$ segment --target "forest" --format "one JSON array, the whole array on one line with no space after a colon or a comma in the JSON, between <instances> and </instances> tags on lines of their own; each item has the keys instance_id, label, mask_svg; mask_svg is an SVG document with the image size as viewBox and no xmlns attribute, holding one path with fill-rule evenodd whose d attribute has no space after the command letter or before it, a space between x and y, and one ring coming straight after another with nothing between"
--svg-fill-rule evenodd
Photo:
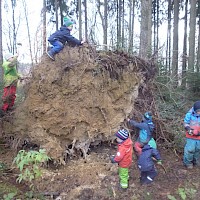
<instances>
[{"instance_id":1,"label":"forest","mask_svg":"<svg viewBox=\"0 0 200 200\"><path fill-rule=\"evenodd\" d=\"M18 55L16 70L22 78L17 83L16 98L13 108L0 114L0 199L7 200L43 199L72 200L116 200L120 199L133 200L149 200L154 199L169 200L176 200L199 199L199 189L200 182L197 177L200 170L196 162L190 169L184 163L188 132L184 129L186 113L199 101L200 75L200 0L104 0L35 0L34 2L26 0L1 0L0 5L0 66L0 90L2 111L5 106L5 64L7 54ZM155 128L152 134L156 142L162 161L161 166L154 161L158 174L152 184L141 185L140 178L140 171L137 164L138 158L134 150L129 171L128 187L125 191L119 187L120 179L118 172L119 164L111 162L111 157L116 154L118 149L115 133L123 128L128 130L130 139L135 143L139 134L139 128L130 126L128 120L144 121L144 114L148 112L152 113L152 118ZM53 33L63 27L69 18L73 23L73 28L69 33L79 41L84 41L83 45L72 47L66 42L63 49L55 55L55 60L50 59L47 53L52 47L48 40ZM197 147L197 156L200 154ZM193 139L198 143L199 139Z\"/></svg>"}]
</instances>

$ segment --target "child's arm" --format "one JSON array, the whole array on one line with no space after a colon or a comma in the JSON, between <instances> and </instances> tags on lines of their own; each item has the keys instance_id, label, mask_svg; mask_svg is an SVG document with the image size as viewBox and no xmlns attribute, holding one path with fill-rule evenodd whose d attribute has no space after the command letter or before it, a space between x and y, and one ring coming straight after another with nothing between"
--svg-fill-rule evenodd
<instances>
[{"instance_id":1,"label":"child's arm","mask_svg":"<svg viewBox=\"0 0 200 200\"><path fill-rule=\"evenodd\" d=\"M140 129L146 129L147 127L146 123L142 123L142 122L139 123L134 120L130 119L129 121L128 119L129 124L134 127L136 127Z\"/></svg>"},{"instance_id":2,"label":"child's arm","mask_svg":"<svg viewBox=\"0 0 200 200\"><path fill-rule=\"evenodd\" d=\"M158 161L156 162L161 162L162 161L161 158L160 154L158 150L153 148L152 151L152 156Z\"/></svg>"},{"instance_id":3,"label":"child's arm","mask_svg":"<svg viewBox=\"0 0 200 200\"><path fill-rule=\"evenodd\" d=\"M111 162L114 163L118 163L123 159L125 152L123 151L118 151L116 155L112 157L111 158Z\"/></svg>"}]
</instances>

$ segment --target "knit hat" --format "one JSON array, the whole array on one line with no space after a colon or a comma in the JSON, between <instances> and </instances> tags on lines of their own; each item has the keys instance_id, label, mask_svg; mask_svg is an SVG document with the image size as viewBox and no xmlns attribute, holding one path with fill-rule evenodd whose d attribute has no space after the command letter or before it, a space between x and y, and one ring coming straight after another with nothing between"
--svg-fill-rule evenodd
<instances>
[{"instance_id":1,"label":"knit hat","mask_svg":"<svg viewBox=\"0 0 200 200\"><path fill-rule=\"evenodd\" d=\"M12 53L7 53L4 57L5 60L7 61L14 56L13 55Z\"/></svg>"},{"instance_id":2,"label":"knit hat","mask_svg":"<svg viewBox=\"0 0 200 200\"><path fill-rule=\"evenodd\" d=\"M200 101L196 101L194 104L193 108L195 112L200 111Z\"/></svg>"},{"instance_id":3,"label":"knit hat","mask_svg":"<svg viewBox=\"0 0 200 200\"><path fill-rule=\"evenodd\" d=\"M68 19L64 22L64 24L67 28L68 27L71 25L75 24L74 23L72 20Z\"/></svg>"},{"instance_id":4,"label":"knit hat","mask_svg":"<svg viewBox=\"0 0 200 200\"><path fill-rule=\"evenodd\" d=\"M144 114L144 118L147 120L152 120L152 113L151 112L147 112Z\"/></svg>"},{"instance_id":5,"label":"knit hat","mask_svg":"<svg viewBox=\"0 0 200 200\"><path fill-rule=\"evenodd\" d=\"M126 140L129 136L129 132L125 129L120 129L116 134L115 132L115 136L122 140Z\"/></svg>"}]
</instances>

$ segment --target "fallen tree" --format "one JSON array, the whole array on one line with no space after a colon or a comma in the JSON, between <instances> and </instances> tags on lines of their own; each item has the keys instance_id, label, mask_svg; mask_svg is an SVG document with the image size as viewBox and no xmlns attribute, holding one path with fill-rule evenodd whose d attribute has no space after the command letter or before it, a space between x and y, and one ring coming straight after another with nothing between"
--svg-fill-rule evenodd
<instances>
[{"instance_id":1,"label":"fallen tree","mask_svg":"<svg viewBox=\"0 0 200 200\"><path fill-rule=\"evenodd\" d=\"M133 112L135 103L140 104L138 100L139 92L144 95L144 90L148 90L149 84L154 76L155 72L155 67L151 62L143 60L136 56L130 56L124 52L98 51L90 47L77 47L73 48L67 47L56 56L56 62L51 61L45 54L42 58L42 61L32 69L32 76L30 81L26 87L26 94L25 99L21 105L15 110L14 114L10 120L4 120L3 125L4 135L11 134L16 138L20 138L17 144L19 145L21 141L27 140L32 142L47 150L48 155L54 159L61 159L65 156L72 155L80 151L85 157L91 145L97 145L103 141L108 141L112 140L114 134L124 122L124 119Z\"/></svg>"}]
</instances>

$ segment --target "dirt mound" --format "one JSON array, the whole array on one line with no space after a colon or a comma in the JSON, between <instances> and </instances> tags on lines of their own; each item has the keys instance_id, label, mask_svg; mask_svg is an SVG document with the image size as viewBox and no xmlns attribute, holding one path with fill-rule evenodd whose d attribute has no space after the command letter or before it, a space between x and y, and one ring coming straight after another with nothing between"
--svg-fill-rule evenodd
<instances>
[{"instance_id":1,"label":"dirt mound","mask_svg":"<svg viewBox=\"0 0 200 200\"><path fill-rule=\"evenodd\" d=\"M40 64L34 67L32 71L32 77L27 87L26 96L24 102L16 109L15 114L8 127L5 120L3 124L5 133L13 134L19 138L25 138L41 147L46 148L49 155L55 159L61 158L80 152L85 156L88 150L91 145L97 145L103 141L108 141L112 139L113 133L117 130L134 108L134 103L138 96L138 92L142 85L146 85L147 83L154 75L155 68L149 63L137 57L131 57L124 53L120 52L98 52L90 47L78 47L74 48L66 47L63 51L56 56L56 61L54 62L44 55Z\"/></svg>"}]
</instances>

